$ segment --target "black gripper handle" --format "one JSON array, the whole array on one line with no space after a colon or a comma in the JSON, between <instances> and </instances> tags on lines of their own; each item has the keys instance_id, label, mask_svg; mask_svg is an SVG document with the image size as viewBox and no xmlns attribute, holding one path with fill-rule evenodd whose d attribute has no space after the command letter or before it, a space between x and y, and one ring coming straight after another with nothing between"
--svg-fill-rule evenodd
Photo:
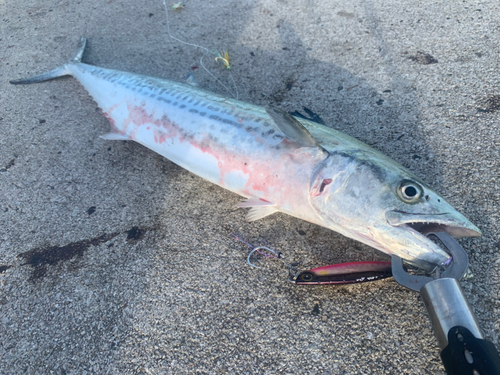
<instances>
[{"instance_id":1,"label":"black gripper handle","mask_svg":"<svg viewBox=\"0 0 500 375\"><path fill-rule=\"evenodd\" d=\"M448 375L500 375L500 356L493 343L487 340L476 338L467 328L460 326L454 326L448 333L448 345L441 351L441 358Z\"/></svg>"}]
</instances>

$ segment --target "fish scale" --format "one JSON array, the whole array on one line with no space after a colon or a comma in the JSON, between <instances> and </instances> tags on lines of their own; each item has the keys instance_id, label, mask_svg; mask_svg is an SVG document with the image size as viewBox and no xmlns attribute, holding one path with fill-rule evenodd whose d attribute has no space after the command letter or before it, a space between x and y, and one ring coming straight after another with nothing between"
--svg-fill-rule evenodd
<instances>
[{"instance_id":1,"label":"fish scale","mask_svg":"<svg viewBox=\"0 0 500 375\"><path fill-rule=\"evenodd\" d=\"M366 144L331 128L302 118L297 118L277 108L265 108L214 94L191 86L162 79L96 67L81 62L86 40L82 37L77 52L69 62L51 71L26 79L10 81L14 84L27 84L40 82L66 75L74 76L95 100L111 123L111 132L101 137L110 140L133 140L162 155L182 167L199 176L246 198L238 207L250 208L248 220L257 220L279 211L333 230L389 254L394 254L424 268L432 268L446 263L450 256L436 244L425 236L426 231L444 231L456 237L480 235L480 230L470 222L410 171Z\"/></svg>"}]
</instances>

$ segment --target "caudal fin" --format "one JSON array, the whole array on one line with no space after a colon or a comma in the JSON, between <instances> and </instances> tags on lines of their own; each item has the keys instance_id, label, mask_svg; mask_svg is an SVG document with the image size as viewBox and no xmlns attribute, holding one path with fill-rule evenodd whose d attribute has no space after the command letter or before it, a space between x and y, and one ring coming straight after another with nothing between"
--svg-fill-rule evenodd
<instances>
[{"instance_id":1,"label":"caudal fin","mask_svg":"<svg viewBox=\"0 0 500 375\"><path fill-rule=\"evenodd\" d=\"M65 64L57 68L47 72L38 75L23 79L13 80L9 82L12 84L29 84L41 82L49 80L70 74ZM76 51L74 55L67 63L77 63L81 62L84 51L86 44L86 38L82 37L79 43Z\"/></svg>"}]
</instances>

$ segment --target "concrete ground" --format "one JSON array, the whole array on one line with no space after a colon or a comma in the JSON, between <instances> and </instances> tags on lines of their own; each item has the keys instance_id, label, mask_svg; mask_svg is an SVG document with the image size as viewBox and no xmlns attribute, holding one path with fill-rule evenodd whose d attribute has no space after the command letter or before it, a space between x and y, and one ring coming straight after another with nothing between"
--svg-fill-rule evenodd
<instances>
[{"instance_id":1,"label":"concrete ground","mask_svg":"<svg viewBox=\"0 0 500 375\"><path fill-rule=\"evenodd\" d=\"M285 269L276 261L257 261L263 269L253 269L246 264L247 247L230 236L236 234L255 245L267 242L284 253L286 258L313 267L346 261L389 259L383 254L317 226L280 214L250 224L244 221L245 211L232 208L241 198L196 177L136 143L103 141L97 137L107 132L110 125L76 79L65 78L29 86L11 86L8 81L53 69L70 58L81 35L90 39L83 61L100 66L180 81L199 61L204 52L169 39L161 0L132 1L0 0L0 372L6 374L279 374L443 374L438 348L420 296L399 286L392 279L361 285L334 287L299 287L287 282ZM170 13L172 35L211 49L228 49L240 100L262 105L271 104L290 111L308 107L335 128L363 140L413 170L484 231L482 238L460 240L469 255L473 279L461 283L487 337L500 347L500 198L499 179L500 142L499 3L495 1L437 1L355 0L319 1L311 0L215 1L185 0L185 9ZM227 91L200 68L195 70L200 86L224 95ZM203 60L208 69L229 87L231 76L209 55Z\"/></svg>"}]
</instances>

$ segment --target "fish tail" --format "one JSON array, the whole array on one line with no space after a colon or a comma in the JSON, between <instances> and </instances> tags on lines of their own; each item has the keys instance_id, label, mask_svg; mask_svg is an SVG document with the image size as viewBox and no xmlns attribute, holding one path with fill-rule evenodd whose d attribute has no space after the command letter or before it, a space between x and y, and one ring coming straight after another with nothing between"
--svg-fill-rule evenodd
<instances>
[{"instance_id":1,"label":"fish tail","mask_svg":"<svg viewBox=\"0 0 500 375\"><path fill-rule=\"evenodd\" d=\"M66 64L47 72L27 78L15 80L10 81L11 84L31 84L45 81L53 79L59 77L71 74L67 67L67 64ZM69 64L80 63L83 55L86 44L86 38L82 37L80 40L76 51L72 58L68 62Z\"/></svg>"}]
</instances>

